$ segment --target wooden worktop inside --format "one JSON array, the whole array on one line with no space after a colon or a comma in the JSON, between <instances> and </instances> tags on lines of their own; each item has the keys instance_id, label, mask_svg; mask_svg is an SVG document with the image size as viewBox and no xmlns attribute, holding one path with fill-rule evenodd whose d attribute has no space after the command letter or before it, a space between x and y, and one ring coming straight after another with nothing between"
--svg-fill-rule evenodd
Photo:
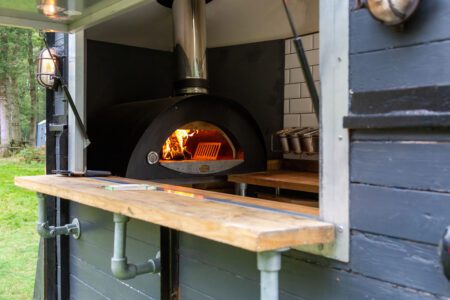
<instances>
[{"instance_id":1,"label":"wooden worktop inside","mask_svg":"<svg viewBox=\"0 0 450 300\"><path fill-rule=\"evenodd\" d=\"M274 171L260 172L241 174L228 175L228 179L230 182L241 183L277 188L315 193L319 193L319 177L318 173L293 171L287 170L278 170Z\"/></svg>"},{"instance_id":2,"label":"wooden worktop inside","mask_svg":"<svg viewBox=\"0 0 450 300\"><path fill-rule=\"evenodd\" d=\"M108 211L125 215L137 219L167 227L212 240L256 252L273 250L302 245L309 245L333 242L335 233L333 225L316 219L314 215L318 214L317 208L303 207L287 203L275 203L270 201L163 184L117 177L98 178L74 177L67 177L56 175L42 175L44 176L15 177L15 185L40 193L51 195ZM105 186L129 183L146 184L158 189L156 190L117 191L106 190Z\"/></svg>"}]
</instances>

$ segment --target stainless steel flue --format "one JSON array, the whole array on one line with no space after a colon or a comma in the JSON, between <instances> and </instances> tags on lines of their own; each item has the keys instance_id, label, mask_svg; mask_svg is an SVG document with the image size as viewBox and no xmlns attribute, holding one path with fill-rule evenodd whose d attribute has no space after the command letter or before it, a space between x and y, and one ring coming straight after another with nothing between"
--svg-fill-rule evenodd
<instances>
[{"instance_id":1,"label":"stainless steel flue","mask_svg":"<svg viewBox=\"0 0 450 300\"><path fill-rule=\"evenodd\" d=\"M204 94L208 93L207 67L206 52L206 23L205 0L174 0L172 6L174 30L174 49L176 60L176 73L175 92L177 95L190 94Z\"/></svg>"}]
</instances>

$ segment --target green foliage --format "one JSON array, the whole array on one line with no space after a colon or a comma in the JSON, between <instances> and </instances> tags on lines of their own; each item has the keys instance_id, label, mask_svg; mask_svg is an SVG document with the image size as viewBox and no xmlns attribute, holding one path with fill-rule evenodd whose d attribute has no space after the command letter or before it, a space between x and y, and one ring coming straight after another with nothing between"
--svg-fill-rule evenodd
<instances>
[{"instance_id":1,"label":"green foliage","mask_svg":"<svg viewBox=\"0 0 450 300\"><path fill-rule=\"evenodd\" d=\"M36 63L37 56L44 46L42 39L38 31L30 29L17 28L0 26L0 39L1 37L0 49L2 54L0 58L0 78L7 75L15 79L15 84L9 87L15 91L11 94L16 95L16 99L12 99L12 105L19 106L20 118L20 125L23 137L28 137L30 130L30 126L29 121L32 113L31 109L29 92L30 88L30 77L28 71L29 66L28 57L28 33L32 31L32 40L34 64ZM37 123L45 118L45 89L38 85L37 86Z\"/></svg>"},{"instance_id":2,"label":"green foliage","mask_svg":"<svg viewBox=\"0 0 450 300\"><path fill-rule=\"evenodd\" d=\"M16 159L0 159L0 299L32 299L37 258L39 237L35 230L37 214L37 203L35 193L20 189L14 186L14 176L21 175L37 175L45 172L43 163L33 163L27 164Z\"/></svg>"},{"instance_id":3,"label":"green foliage","mask_svg":"<svg viewBox=\"0 0 450 300\"><path fill-rule=\"evenodd\" d=\"M31 147L27 146L29 147L25 147L16 154L15 157L19 159L19 160L28 164L33 163L44 163L45 161L45 148L37 148Z\"/></svg>"}]
</instances>

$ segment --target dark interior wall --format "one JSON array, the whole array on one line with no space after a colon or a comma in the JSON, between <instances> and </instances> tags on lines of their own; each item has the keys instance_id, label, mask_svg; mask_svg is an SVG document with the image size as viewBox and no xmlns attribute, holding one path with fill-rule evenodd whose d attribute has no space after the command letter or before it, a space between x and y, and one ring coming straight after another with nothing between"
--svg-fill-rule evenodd
<instances>
[{"instance_id":1,"label":"dark interior wall","mask_svg":"<svg viewBox=\"0 0 450 300\"><path fill-rule=\"evenodd\" d=\"M282 128L283 104L284 58L284 40L227 47L208 49L208 66L211 94L233 99L249 111L257 122L265 139L267 153L270 153L270 134ZM117 104L173 96L174 61L172 53L141 48L113 44L88 40L87 45L87 109L88 131L90 121L105 108ZM270 154L269 159L277 156Z\"/></svg>"},{"instance_id":2,"label":"dark interior wall","mask_svg":"<svg viewBox=\"0 0 450 300\"><path fill-rule=\"evenodd\" d=\"M214 48L208 50L208 68L210 83L211 93L236 100L248 110L259 124L266 142L266 149L270 151L270 135L278 130L282 128L283 117L284 85L284 40L273 41L226 47ZM267 151L269 158L275 158L275 155Z\"/></svg>"},{"instance_id":3,"label":"dark interior wall","mask_svg":"<svg viewBox=\"0 0 450 300\"><path fill-rule=\"evenodd\" d=\"M167 97L172 94L173 64L172 53L166 52L94 41L88 39L87 46L87 88L86 92L87 102L87 120L93 117L105 108L113 105L127 102L145 100L155 98Z\"/></svg>"}]
</instances>

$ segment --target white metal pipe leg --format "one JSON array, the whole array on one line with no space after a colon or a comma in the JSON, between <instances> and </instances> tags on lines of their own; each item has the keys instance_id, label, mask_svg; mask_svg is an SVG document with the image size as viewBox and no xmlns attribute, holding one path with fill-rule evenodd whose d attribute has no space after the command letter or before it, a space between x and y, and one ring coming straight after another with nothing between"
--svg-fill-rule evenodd
<instances>
[{"instance_id":1,"label":"white metal pipe leg","mask_svg":"<svg viewBox=\"0 0 450 300\"><path fill-rule=\"evenodd\" d=\"M241 196L246 196L247 184L245 183L238 183L237 185L237 189L238 193L236 194L239 194Z\"/></svg>"},{"instance_id":2,"label":"white metal pipe leg","mask_svg":"<svg viewBox=\"0 0 450 300\"><path fill-rule=\"evenodd\" d=\"M279 300L279 272L281 268L281 252L277 251L268 251L266 252L259 252L257 255L257 261L258 269L260 272L260 300Z\"/></svg>"}]
</instances>

